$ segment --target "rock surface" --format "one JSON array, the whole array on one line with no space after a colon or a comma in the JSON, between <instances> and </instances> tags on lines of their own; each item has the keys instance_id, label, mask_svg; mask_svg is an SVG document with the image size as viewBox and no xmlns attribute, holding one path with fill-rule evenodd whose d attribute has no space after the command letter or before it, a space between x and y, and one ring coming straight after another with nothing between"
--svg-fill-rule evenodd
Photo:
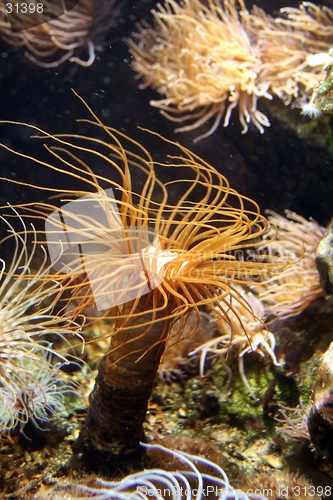
<instances>
[{"instance_id":1,"label":"rock surface","mask_svg":"<svg viewBox=\"0 0 333 500\"><path fill-rule=\"evenodd\" d=\"M328 224L326 233L324 237L320 243L317 249L316 256L316 263L317 267L320 277L320 282L325 292L332 296L333 292L333 220L332 218L329 224Z\"/></svg>"}]
</instances>

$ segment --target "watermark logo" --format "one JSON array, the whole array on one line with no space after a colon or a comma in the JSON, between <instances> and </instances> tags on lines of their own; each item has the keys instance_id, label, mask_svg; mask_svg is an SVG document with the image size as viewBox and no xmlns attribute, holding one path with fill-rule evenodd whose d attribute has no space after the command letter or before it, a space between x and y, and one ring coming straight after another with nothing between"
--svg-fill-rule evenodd
<instances>
[{"instance_id":1,"label":"watermark logo","mask_svg":"<svg viewBox=\"0 0 333 500\"><path fill-rule=\"evenodd\" d=\"M55 270L70 273L82 280L82 276L87 276L93 295L96 306L99 311L126 303L142 296L155 288L162 282L164 264L174 259L174 254L162 251L158 234L150 227L146 225L138 226L124 225L114 195L113 188L88 195L68 203L51 213L47 219L45 225L48 249L51 261Z\"/></svg>"},{"instance_id":2,"label":"watermark logo","mask_svg":"<svg viewBox=\"0 0 333 500\"><path fill-rule=\"evenodd\" d=\"M9 0L0 0L4 3L6 13L13 32L16 33L38 26L58 18L73 9L79 2L79 0Z\"/></svg>"}]
</instances>

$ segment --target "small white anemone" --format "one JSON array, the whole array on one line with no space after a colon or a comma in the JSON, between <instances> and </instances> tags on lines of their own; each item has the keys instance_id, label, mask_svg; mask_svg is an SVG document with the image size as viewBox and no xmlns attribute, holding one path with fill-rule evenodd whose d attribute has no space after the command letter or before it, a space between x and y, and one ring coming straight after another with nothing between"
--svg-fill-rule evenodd
<instances>
[{"instance_id":1,"label":"small white anemone","mask_svg":"<svg viewBox=\"0 0 333 500\"><path fill-rule=\"evenodd\" d=\"M36 349L33 354L36 356L36 360L21 357L19 361L22 369L15 372L10 373L10 383L3 385L0 389L0 432L15 428L19 423L22 429L29 420L33 422L36 427L43 429L43 424L55 419L56 417L65 412L65 394L79 395L78 386L74 381L68 379L65 374L61 369L65 363L53 363L53 357L51 352Z\"/></svg>"},{"instance_id":2,"label":"small white anemone","mask_svg":"<svg viewBox=\"0 0 333 500\"><path fill-rule=\"evenodd\" d=\"M311 99L309 102L302 103L301 106L301 114L310 118L318 118L322 113L322 112L315 104Z\"/></svg>"}]
</instances>

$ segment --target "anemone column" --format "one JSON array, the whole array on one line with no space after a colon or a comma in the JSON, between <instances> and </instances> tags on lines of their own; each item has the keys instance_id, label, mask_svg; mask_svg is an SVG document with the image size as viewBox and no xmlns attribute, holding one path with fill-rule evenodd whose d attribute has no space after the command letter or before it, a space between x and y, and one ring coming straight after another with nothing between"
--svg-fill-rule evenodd
<instances>
[{"instance_id":1,"label":"anemone column","mask_svg":"<svg viewBox=\"0 0 333 500\"><path fill-rule=\"evenodd\" d=\"M89 398L90 404L85 423L82 429L78 444L78 448L90 462L95 459L99 463L117 464L128 461L138 452L140 440L144 438L142 426L145 420L148 403L159 364L165 345L165 340L169 330L170 320L152 322L154 314L150 312L139 316L128 326L116 332L111 338L110 349L100 363L94 388ZM151 293L141 298L135 312L146 310ZM126 304L126 311L130 314L133 304Z\"/></svg>"}]
</instances>

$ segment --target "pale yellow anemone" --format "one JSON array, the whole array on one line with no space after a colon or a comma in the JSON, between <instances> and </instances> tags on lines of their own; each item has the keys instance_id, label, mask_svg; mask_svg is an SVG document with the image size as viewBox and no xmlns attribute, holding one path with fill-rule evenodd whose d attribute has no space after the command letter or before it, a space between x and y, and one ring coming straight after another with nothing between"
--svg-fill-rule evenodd
<instances>
[{"instance_id":1,"label":"pale yellow anemone","mask_svg":"<svg viewBox=\"0 0 333 500\"><path fill-rule=\"evenodd\" d=\"M238 108L238 117L242 127L242 133L247 132L250 122L262 133L270 123L268 117L258 109L258 99L272 99L275 95L287 105L293 102L303 109L311 94L325 77L324 65L318 60L309 61L313 54L327 52L333 42L333 11L327 7L320 8L309 2L304 2L299 9L283 9L284 18L273 18L257 7L248 12L243 0L210 0L203 2L196 0L184 0L179 3L173 0L165 0L164 4L159 4L153 12L153 24L142 23L128 42L133 59L132 66L142 80L141 87L152 86L162 98L151 100L150 104L159 109L169 120L181 124L177 131L190 131L198 129L209 119L214 119L211 127L195 139L200 140L212 133L222 121L225 127L229 124L233 110Z\"/></svg>"},{"instance_id":2,"label":"pale yellow anemone","mask_svg":"<svg viewBox=\"0 0 333 500\"><path fill-rule=\"evenodd\" d=\"M286 318L298 314L317 298L325 294L321 285L315 259L317 248L325 233L325 228L321 226L313 219L308 220L293 212L286 210L286 218L270 210L269 219L272 225L266 236L270 239L274 234L274 241L271 239L264 251L289 263L280 274L270 278L261 285L252 287L254 291L259 295L268 316L273 316L281 318Z\"/></svg>"}]
</instances>

